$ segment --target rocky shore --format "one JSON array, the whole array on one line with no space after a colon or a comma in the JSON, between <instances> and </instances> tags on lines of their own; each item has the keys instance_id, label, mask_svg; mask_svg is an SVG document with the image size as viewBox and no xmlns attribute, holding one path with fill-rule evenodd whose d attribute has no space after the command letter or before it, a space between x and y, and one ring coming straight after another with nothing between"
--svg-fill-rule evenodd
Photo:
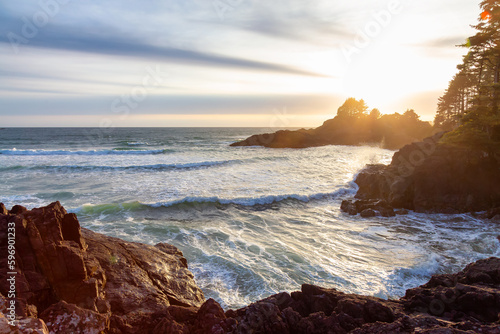
<instances>
[{"instance_id":1,"label":"rocky shore","mask_svg":"<svg viewBox=\"0 0 500 334\"><path fill-rule=\"evenodd\" d=\"M458 213L487 211L482 217L500 219L500 206L500 154L452 146L439 143L442 133L421 141L407 145L394 154L392 161L389 165L369 165L359 173L355 181L359 188L356 197L358 201L346 200L342 206L343 210L353 215L365 211L365 215L371 213L366 209L371 209L380 213L375 206L385 210L397 208L429 213Z\"/></svg>"},{"instance_id":2,"label":"rocky shore","mask_svg":"<svg viewBox=\"0 0 500 334\"><path fill-rule=\"evenodd\" d=\"M16 205L9 211L0 203L0 333L181 333L185 334L228 333L500 333L500 258L489 258L472 263L459 273L433 276L427 284L407 291L405 296L398 300L383 300L378 298L349 294L312 285L303 285L300 291L277 294L238 310L223 310L217 302L211 299L206 300L195 282L184 257L178 249L168 244L160 244L153 246L129 242L95 233L80 226L76 216L66 212L58 201L46 207L30 210ZM14 244L15 258L8 256ZM15 309L10 305L15 300Z\"/></svg>"}]
</instances>

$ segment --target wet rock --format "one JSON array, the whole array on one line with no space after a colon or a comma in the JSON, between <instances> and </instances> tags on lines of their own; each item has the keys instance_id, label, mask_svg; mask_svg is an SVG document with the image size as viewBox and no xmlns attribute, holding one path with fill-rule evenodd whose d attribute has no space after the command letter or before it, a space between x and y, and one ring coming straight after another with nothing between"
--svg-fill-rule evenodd
<instances>
[{"instance_id":1,"label":"wet rock","mask_svg":"<svg viewBox=\"0 0 500 334\"><path fill-rule=\"evenodd\" d=\"M368 218L378 216L388 217L392 217L396 215L393 209L386 201L382 200L377 200L372 199L368 200L343 200L341 206L341 210L350 214L351 215L356 215L359 213L364 218Z\"/></svg>"},{"instance_id":2,"label":"wet rock","mask_svg":"<svg viewBox=\"0 0 500 334\"><path fill-rule=\"evenodd\" d=\"M93 319L99 323L98 327L101 328L102 323L114 333L141 333L153 323L155 315L159 313L168 314L168 308L172 305L191 307L200 307L204 300L203 294L194 281L192 273L188 269L186 260L177 248L164 244L152 246L129 242L95 233L81 228L75 215L67 213L58 201L46 207L29 210L17 206L10 210L9 215L0 214L0 263L3 269L7 267L7 227L14 225L16 232L16 286L17 290L16 303L16 314L21 319L40 317L48 321L63 316L71 323L75 322L76 317ZM6 294L9 288L5 271L0 271L0 293ZM58 329L60 333L77 332L78 328L62 327Z\"/></svg>"},{"instance_id":3,"label":"wet rock","mask_svg":"<svg viewBox=\"0 0 500 334\"><path fill-rule=\"evenodd\" d=\"M6 250L6 228L10 222L16 225L17 268L16 285L19 291L16 299L17 323L15 330L8 326L6 315L7 299L0 294L0 333L102 333L106 334L145 333L201 334L244 333L413 333L499 333L500 293L500 258L480 260L467 266L459 273L433 276L428 283L407 291L405 296L399 300L385 300L373 297L350 294L309 284L303 284L300 291L279 293L242 308L225 312L214 299L205 300L187 268L187 261L176 247L165 244L151 246L124 241L81 229L75 216L69 214L56 202L47 207L26 211L20 210L21 214L0 214L0 253ZM377 211L388 207L387 202L370 200L345 203L351 208ZM7 288L4 271L0 271L0 293L5 293Z\"/></svg>"},{"instance_id":4,"label":"wet rock","mask_svg":"<svg viewBox=\"0 0 500 334\"><path fill-rule=\"evenodd\" d=\"M361 210L360 216L364 218L368 218L377 216L377 213L372 209L366 209L362 211Z\"/></svg>"},{"instance_id":5,"label":"wet rock","mask_svg":"<svg viewBox=\"0 0 500 334\"><path fill-rule=\"evenodd\" d=\"M492 208L500 207L500 161L497 155L481 151L449 146L439 143L442 132L421 142L413 143L405 146L395 153L390 165L369 165L363 171L359 173L355 181L360 186L355 198L361 199L384 200L391 206L395 208L402 208L419 212L457 213L490 210L487 217L491 219L499 213Z\"/></svg>"}]
</instances>

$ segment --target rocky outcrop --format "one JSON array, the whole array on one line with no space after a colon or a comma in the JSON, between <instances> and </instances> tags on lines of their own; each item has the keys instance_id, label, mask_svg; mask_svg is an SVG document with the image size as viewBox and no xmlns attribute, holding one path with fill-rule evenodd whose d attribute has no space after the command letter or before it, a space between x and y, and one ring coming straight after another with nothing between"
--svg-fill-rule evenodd
<instances>
[{"instance_id":1,"label":"rocky outcrop","mask_svg":"<svg viewBox=\"0 0 500 334\"><path fill-rule=\"evenodd\" d=\"M394 210L386 201L382 200L343 200L341 206L341 210L350 214L351 215L356 215L359 213L363 218L376 217L374 216L393 217L397 214L407 214L407 211L399 210Z\"/></svg>"},{"instance_id":2,"label":"rocky outcrop","mask_svg":"<svg viewBox=\"0 0 500 334\"><path fill-rule=\"evenodd\" d=\"M442 133L421 142L410 144L395 153L390 165L369 165L358 175L355 181L359 188L355 198L363 199L383 200L395 208L403 208L420 212L456 213L482 211L500 207L500 155L495 153L450 146L438 143Z\"/></svg>"},{"instance_id":3,"label":"rocky outcrop","mask_svg":"<svg viewBox=\"0 0 500 334\"><path fill-rule=\"evenodd\" d=\"M197 286L181 252L171 245L161 244L154 246L139 244L105 236L81 228L75 215L67 213L57 201L46 207L30 210L17 206L0 214L0 256L1 268L13 267L0 272L0 293L6 297L13 291L8 279L15 276L16 314L21 319L41 319L50 331L56 333L80 333L82 328L92 329L89 333L111 332L122 333L139 333L172 305L188 307L199 307L204 301L203 294ZM8 263L9 243L15 246L15 264Z\"/></svg>"},{"instance_id":4,"label":"rocky outcrop","mask_svg":"<svg viewBox=\"0 0 500 334\"><path fill-rule=\"evenodd\" d=\"M168 311L169 315L158 322L153 333L194 333L198 334L223 333L278 333L282 334L323 333L493 333L500 333L499 313L500 309L500 258L490 258L473 263L457 274L433 276L428 283L417 288L408 290L405 296L399 300L384 300L374 297L346 294L334 289L327 289L305 283L299 291L290 293L283 292L237 310L229 310L224 313L222 309L215 301L210 299L199 309L177 307L171 306Z\"/></svg>"},{"instance_id":5,"label":"rocky outcrop","mask_svg":"<svg viewBox=\"0 0 500 334\"><path fill-rule=\"evenodd\" d=\"M254 135L244 140L231 144L231 146L262 146L272 148L303 148L330 145L375 145L389 149L398 149L407 144L421 140L432 133L432 128L429 123L418 120L418 117L409 119L401 115L396 114L392 115L385 115L380 118L373 118L366 115L355 117L336 117L326 121L319 127L312 129L288 130L282 130L272 133L260 134Z\"/></svg>"},{"instance_id":6,"label":"rocky outcrop","mask_svg":"<svg viewBox=\"0 0 500 334\"><path fill-rule=\"evenodd\" d=\"M159 320L152 333L182 333L186 334L235 333L278 333L282 334L323 333L485 333L500 333L499 313L500 309L500 258L490 258L473 263L457 274L433 276L428 283L417 288L408 290L405 296L399 300L384 300L374 297L346 294L334 289L329 289L307 284L302 285L301 291L289 293L283 292L252 304L241 309L224 311L214 300L210 299L199 309L171 306L168 310L168 316Z\"/></svg>"},{"instance_id":7,"label":"rocky outcrop","mask_svg":"<svg viewBox=\"0 0 500 334\"><path fill-rule=\"evenodd\" d=\"M75 215L68 214L57 201L45 208L29 210L18 206L0 215L0 247L2 268L8 268L9 227L15 225L15 265L7 271L0 271L0 333L147 333L192 334L255 333L281 333L285 334L324 333L500 333L500 258L491 258L474 262L457 274L433 276L427 284L410 290L399 300L389 300L343 293L337 290L304 284L300 291L280 293L237 310L224 311L214 299L205 300L195 283L181 252L171 245L163 244L151 246L124 241L81 229ZM12 288L7 278L11 273L15 271L15 299L10 295ZM16 323L11 327L10 300L15 300ZM383 203L363 203L381 209Z\"/></svg>"}]
</instances>

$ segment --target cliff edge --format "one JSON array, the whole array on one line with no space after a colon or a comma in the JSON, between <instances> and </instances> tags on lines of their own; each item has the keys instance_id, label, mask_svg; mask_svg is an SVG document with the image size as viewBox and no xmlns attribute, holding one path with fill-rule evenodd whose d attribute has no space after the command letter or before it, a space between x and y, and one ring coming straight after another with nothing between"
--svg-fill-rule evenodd
<instances>
[{"instance_id":1,"label":"cliff edge","mask_svg":"<svg viewBox=\"0 0 500 334\"><path fill-rule=\"evenodd\" d=\"M429 213L458 213L488 211L487 218L491 218L500 213L498 209L500 205L500 153L443 144L439 142L443 133L425 139L425 140L407 145L394 154L392 161L389 165L369 165L359 173L355 181L359 188L356 195L359 201L344 201L342 210L355 214L374 206L374 201L383 207L388 205L394 208L400 208Z\"/></svg>"}]
</instances>

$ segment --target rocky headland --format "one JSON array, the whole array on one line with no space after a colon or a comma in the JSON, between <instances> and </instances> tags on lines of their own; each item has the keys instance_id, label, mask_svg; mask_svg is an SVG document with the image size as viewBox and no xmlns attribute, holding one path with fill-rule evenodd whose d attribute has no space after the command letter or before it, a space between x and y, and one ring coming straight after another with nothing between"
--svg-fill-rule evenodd
<instances>
[{"instance_id":1,"label":"rocky headland","mask_svg":"<svg viewBox=\"0 0 500 334\"><path fill-rule=\"evenodd\" d=\"M411 210L427 213L451 213L482 212L482 218L496 219L500 220L500 154L471 148L455 146L439 143L443 133L439 133L422 141L407 145L394 154L392 161L389 165L369 165L359 173L354 182L360 187L355 196L358 200L345 200L342 204L342 210L354 215L360 213L367 217L375 215L391 215L395 208L404 210L396 210L395 213Z\"/></svg>"},{"instance_id":2,"label":"rocky headland","mask_svg":"<svg viewBox=\"0 0 500 334\"><path fill-rule=\"evenodd\" d=\"M399 300L385 300L373 297L349 294L312 285L302 285L301 291L280 293L237 310L223 310L217 302L211 299L205 300L202 292L197 286L181 252L173 246L166 244L152 246L130 242L102 235L80 227L76 215L66 212L58 201L46 207L28 210L18 205L8 210L0 203L0 258L2 270L0 274L0 333L7 333L207 333L460 333L500 333L500 258L489 258L473 263L457 274L433 276L427 284L407 291L405 296ZM16 255L9 258L10 245L14 245Z\"/></svg>"},{"instance_id":3,"label":"rocky headland","mask_svg":"<svg viewBox=\"0 0 500 334\"><path fill-rule=\"evenodd\" d=\"M320 126L314 129L282 130L272 133L254 135L244 140L232 144L229 146L262 146L270 148L303 148L330 145L373 145L388 149L398 149L409 143L421 140L432 133L432 128L428 122L419 121L418 115L411 112L403 115L397 114L379 116L371 114L359 114L355 116L338 116L325 122Z\"/></svg>"}]
</instances>

